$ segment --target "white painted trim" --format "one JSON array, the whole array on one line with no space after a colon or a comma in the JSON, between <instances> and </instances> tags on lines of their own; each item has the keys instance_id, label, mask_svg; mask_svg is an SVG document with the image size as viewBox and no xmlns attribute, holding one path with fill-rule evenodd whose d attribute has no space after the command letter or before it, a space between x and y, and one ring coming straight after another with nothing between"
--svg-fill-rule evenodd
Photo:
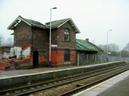
<instances>
[{"instance_id":1,"label":"white painted trim","mask_svg":"<svg viewBox=\"0 0 129 96\"><path fill-rule=\"evenodd\" d=\"M71 19L69 19L67 20L61 24L56 28L58 28L62 26L67 22Z\"/></svg>"},{"instance_id":2,"label":"white painted trim","mask_svg":"<svg viewBox=\"0 0 129 96\"><path fill-rule=\"evenodd\" d=\"M13 24L18 20L18 16L8 27L9 30Z\"/></svg>"},{"instance_id":3,"label":"white painted trim","mask_svg":"<svg viewBox=\"0 0 129 96\"><path fill-rule=\"evenodd\" d=\"M80 32L78 28L75 24L71 18L67 18L69 19L67 20L61 24L56 28L58 28L62 26L69 21L71 21L71 22L74 26L76 28L77 32Z\"/></svg>"},{"instance_id":4,"label":"white painted trim","mask_svg":"<svg viewBox=\"0 0 129 96\"><path fill-rule=\"evenodd\" d=\"M58 45L56 44L51 44L51 47L58 47Z\"/></svg>"},{"instance_id":5,"label":"white painted trim","mask_svg":"<svg viewBox=\"0 0 129 96\"><path fill-rule=\"evenodd\" d=\"M26 23L26 24L30 26L32 25L25 20L25 19L20 16L19 16L6 28L11 29L12 29L12 25L13 27L15 27L20 23L22 21ZM15 21L20 20L20 22L17 22ZM17 24L16 25L16 26L14 26L16 24L14 23L19 23Z\"/></svg>"},{"instance_id":6,"label":"white painted trim","mask_svg":"<svg viewBox=\"0 0 129 96\"><path fill-rule=\"evenodd\" d=\"M24 22L30 26L32 25L26 21L23 17L19 16L18 18L22 20Z\"/></svg>"},{"instance_id":7,"label":"white painted trim","mask_svg":"<svg viewBox=\"0 0 129 96\"><path fill-rule=\"evenodd\" d=\"M124 72L109 79L104 81L103 82L89 88L80 92L73 95L71 96L99 96L99 94L100 94L108 89L109 89L114 86L114 85L119 83L121 81L127 78L128 76L129 78L129 70L128 70Z\"/></svg>"},{"instance_id":8,"label":"white painted trim","mask_svg":"<svg viewBox=\"0 0 129 96\"><path fill-rule=\"evenodd\" d=\"M70 22L71 21L78 32L79 34L80 32L80 31L71 18Z\"/></svg>"},{"instance_id":9,"label":"white painted trim","mask_svg":"<svg viewBox=\"0 0 129 96\"><path fill-rule=\"evenodd\" d=\"M14 26L15 28L21 21L22 20L17 20L19 21L15 23Z\"/></svg>"},{"instance_id":10,"label":"white painted trim","mask_svg":"<svg viewBox=\"0 0 129 96\"><path fill-rule=\"evenodd\" d=\"M80 57L78 52L77 54L77 66L79 66L80 61Z\"/></svg>"},{"instance_id":11,"label":"white painted trim","mask_svg":"<svg viewBox=\"0 0 129 96\"><path fill-rule=\"evenodd\" d=\"M0 80L3 79L13 78L25 76L31 76L29 75L33 76L31 75L36 75L40 74L49 73L61 71L70 70L81 68L86 68L99 66L104 65L104 64L109 65L113 63L118 63L121 61L116 61L114 62L109 62L98 64L89 65L85 66L81 66L69 68L63 69L61 69L49 70L42 72L35 72L35 70L26 70L29 72L24 73L14 74L13 74L9 76L8 73L8 72L3 73L2 76L0 73ZM15 72L17 73L19 71ZM24 69L23 71L25 71ZM32 71L33 71L33 72L32 73Z\"/></svg>"}]
</instances>

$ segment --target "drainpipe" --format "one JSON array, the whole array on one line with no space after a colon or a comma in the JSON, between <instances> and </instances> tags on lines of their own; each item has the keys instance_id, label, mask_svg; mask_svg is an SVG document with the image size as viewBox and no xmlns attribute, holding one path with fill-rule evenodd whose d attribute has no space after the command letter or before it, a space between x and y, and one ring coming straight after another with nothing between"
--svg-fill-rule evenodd
<instances>
[{"instance_id":1,"label":"drainpipe","mask_svg":"<svg viewBox=\"0 0 129 96\"><path fill-rule=\"evenodd\" d=\"M79 55L79 51L77 54L77 66L79 66L80 59Z\"/></svg>"},{"instance_id":2,"label":"drainpipe","mask_svg":"<svg viewBox=\"0 0 129 96\"><path fill-rule=\"evenodd\" d=\"M31 40L32 45L31 43L31 53L33 53L33 48L34 50L33 45L33 30L31 26L32 37Z\"/></svg>"}]
</instances>

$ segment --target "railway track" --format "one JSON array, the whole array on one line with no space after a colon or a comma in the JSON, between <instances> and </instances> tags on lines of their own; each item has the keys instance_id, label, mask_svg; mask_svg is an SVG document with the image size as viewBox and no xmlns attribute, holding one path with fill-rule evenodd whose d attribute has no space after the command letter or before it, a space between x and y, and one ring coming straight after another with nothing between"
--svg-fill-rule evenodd
<instances>
[{"instance_id":1,"label":"railway track","mask_svg":"<svg viewBox=\"0 0 129 96\"><path fill-rule=\"evenodd\" d=\"M79 78L81 79L73 82L70 83L72 84L68 84L60 87L56 87L47 91L47 89L44 93L44 91L39 92L33 95L35 96L39 96L40 93L40 96L70 96L82 90L86 90L85 89L90 87L103 81L116 75L124 71L129 69L129 68L126 67L128 66L121 67L121 69L119 65L119 67L111 69L112 70L108 70L98 73L99 74L93 73L91 73L93 74L88 76L90 77Z\"/></svg>"},{"instance_id":2,"label":"railway track","mask_svg":"<svg viewBox=\"0 0 129 96\"><path fill-rule=\"evenodd\" d=\"M122 68L118 69L120 68L118 68L112 71L112 70L106 73L103 73L96 76L92 77L88 79L82 83L81 82L80 86L70 90L66 92L60 94L60 96L70 96L78 92L90 87L101 82L110 78L116 75L122 73L119 71L124 70L122 71L123 73L125 68L124 67Z\"/></svg>"},{"instance_id":3,"label":"railway track","mask_svg":"<svg viewBox=\"0 0 129 96\"><path fill-rule=\"evenodd\" d=\"M5 89L0 91L0 95L3 96L24 96L32 94L36 94L34 93L39 92L45 91L45 94L42 96L50 96L46 94L48 93L47 92L49 93L50 90L54 88L56 91L56 87L58 90L58 87L64 86L66 85L71 86L73 86L66 89L68 89L67 91L63 89L64 91L63 90L60 94L57 90L58 93L52 96L70 96L70 95L75 93L88 87L105 80L111 77L120 73L129 69L129 65L125 64L125 65L112 66L108 66L100 69L92 70L87 72L76 74L72 76L68 76L63 78L53 79L55 80L50 80L45 82L41 82L37 83L24 86L20 86L15 88ZM52 92L51 94L53 94Z\"/></svg>"}]
</instances>

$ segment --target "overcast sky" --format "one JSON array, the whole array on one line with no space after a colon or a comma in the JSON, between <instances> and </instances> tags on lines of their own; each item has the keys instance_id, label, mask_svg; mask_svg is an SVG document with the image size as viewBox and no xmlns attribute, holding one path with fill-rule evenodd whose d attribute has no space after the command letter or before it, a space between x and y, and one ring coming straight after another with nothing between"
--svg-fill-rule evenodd
<instances>
[{"instance_id":1,"label":"overcast sky","mask_svg":"<svg viewBox=\"0 0 129 96\"><path fill-rule=\"evenodd\" d=\"M96 44L106 44L107 42L107 31L108 33L109 38L109 43L113 43L117 44L121 48L123 48L129 41L129 0L0 0L0 34L5 36L6 38L10 36L11 31L7 30L8 25L19 15L20 15L25 18L32 19L40 22L44 24L44 23L49 21L50 8L55 6L59 8L57 10L53 10L52 16L52 20L56 20L66 18L72 18L74 22L77 26L79 29L81 33L77 35L77 38L82 39L89 38L90 41L95 43ZM112 31L108 30L112 29Z\"/></svg>"}]
</instances>

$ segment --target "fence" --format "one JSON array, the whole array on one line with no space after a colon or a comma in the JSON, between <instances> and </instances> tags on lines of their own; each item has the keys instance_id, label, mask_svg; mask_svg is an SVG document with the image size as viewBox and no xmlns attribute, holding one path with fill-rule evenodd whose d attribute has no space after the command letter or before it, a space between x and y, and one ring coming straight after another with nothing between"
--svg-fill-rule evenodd
<instances>
[{"instance_id":1,"label":"fence","mask_svg":"<svg viewBox=\"0 0 129 96\"><path fill-rule=\"evenodd\" d=\"M129 57L116 56L108 55L109 56L105 55L97 55L96 61L99 63L100 61L100 63L102 62L106 62L109 61L107 62L120 61L125 61L129 62Z\"/></svg>"}]
</instances>

